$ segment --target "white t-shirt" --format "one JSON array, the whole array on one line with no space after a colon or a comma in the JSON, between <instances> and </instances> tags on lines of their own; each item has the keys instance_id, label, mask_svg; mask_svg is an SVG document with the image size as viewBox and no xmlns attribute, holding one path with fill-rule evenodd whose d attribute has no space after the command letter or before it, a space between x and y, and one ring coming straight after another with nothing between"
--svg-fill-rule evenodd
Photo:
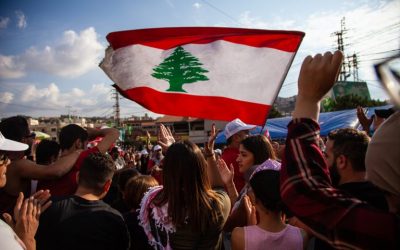
<instances>
[{"instance_id":1,"label":"white t-shirt","mask_svg":"<svg viewBox=\"0 0 400 250\"><path fill-rule=\"evenodd\" d=\"M15 233L10 226L0 219L0 249L9 250L26 250L26 248L24 244Z\"/></svg>"}]
</instances>

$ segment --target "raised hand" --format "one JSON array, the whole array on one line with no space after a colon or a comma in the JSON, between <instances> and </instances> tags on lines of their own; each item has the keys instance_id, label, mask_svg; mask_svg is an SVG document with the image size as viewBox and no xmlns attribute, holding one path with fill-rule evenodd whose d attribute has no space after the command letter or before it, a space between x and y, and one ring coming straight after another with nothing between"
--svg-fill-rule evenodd
<instances>
[{"instance_id":1,"label":"raised hand","mask_svg":"<svg viewBox=\"0 0 400 250\"><path fill-rule=\"evenodd\" d=\"M210 135L207 144L206 144L204 149L205 151L205 155L208 156L212 156L214 153L214 146L215 140L217 136L217 133L215 124L212 124Z\"/></svg>"},{"instance_id":2,"label":"raised hand","mask_svg":"<svg viewBox=\"0 0 400 250\"><path fill-rule=\"evenodd\" d=\"M324 55L318 54L313 57L309 56L304 59L300 72L298 83L298 91L299 96L306 98L313 102L319 102L332 87L336 80L343 60L343 55L341 51L336 51L332 56L332 52L326 52Z\"/></svg>"},{"instance_id":3,"label":"raised hand","mask_svg":"<svg viewBox=\"0 0 400 250\"><path fill-rule=\"evenodd\" d=\"M146 137L147 141L150 141L151 137L151 135L150 135L149 131L146 130Z\"/></svg>"},{"instance_id":4,"label":"raised hand","mask_svg":"<svg viewBox=\"0 0 400 250\"><path fill-rule=\"evenodd\" d=\"M158 144L163 148L163 152L165 152L168 148L168 147L174 143L175 143L175 140L170 129L161 124L160 127L158 135Z\"/></svg>"},{"instance_id":5,"label":"raised hand","mask_svg":"<svg viewBox=\"0 0 400 250\"><path fill-rule=\"evenodd\" d=\"M343 55L341 51L336 51L332 56L332 52L326 52L324 55L318 54L313 57L309 56L304 59L300 72L298 83L298 97L296 101L296 106L293 114L293 118L302 118L300 117L311 118L317 120L319 112L319 105L321 100L333 86L337 78L343 59Z\"/></svg>"},{"instance_id":6,"label":"raised hand","mask_svg":"<svg viewBox=\"0 0 400 250\"><path fill-rule=\"evenodd\" d=\"M254 205L253 205L249 196L247 195L245 195L243 199L245 211L246 211L247 224L248 226L252 225L256 225L257 224L256 209Z\"/></svg>"},{"instance_id":7,"label":"raised hand","mask_svg":"<svg viewBox=\"0 0 400 250\"><path fill-rule=\"evenodd\" d=\"M217 162L217 168L224 185L228 186L228 185L233 183L234 173L234 169L232 163L229 168L223 159L219 159Z\"/></svg>"},{"instance_id":8,"label":"raised hand","mask_svg":"<svg viewBox=\"0 0 400 250\"><path fill-rule=\"evenodd\" d=\"M372 126L373 121L373 117L372 116L369 120L367 117L364 112L363 108L359 106L357 108L357 116L360 123L363 128L363 130L367 132L368 135L370 128L371 124Z\"/></svg>"},{"instance_id":9,"label":"raised hand","mask_svg":"<svg viewBox=\"0 0 400 250\"><path fill-rule=\"evenodd\" d=\"M52 203L52 201L50 199L51 195L49 190L40 190L33 194L33 198L37 200L41 206L41 212L44 212Z\"/></svg>"},{"instance_id":10,"label":"raised hand","mask_svg":"<svg viewBox=\"0 0 400 250\"><path fill-rule=\"evenodd\" d=\"M32 196L29 198L24 200L24 196L21 191L16 203L14 210L14 222L9 214L5 213L3 216L8 224L10 225L18 236L24 243L27 247L27 249L35 249L35 241L34 237L38 228L39 222L39 218L42 211L40 202ZM38 195L44 197L43 193Z\"/></svg>"}]
</instances>

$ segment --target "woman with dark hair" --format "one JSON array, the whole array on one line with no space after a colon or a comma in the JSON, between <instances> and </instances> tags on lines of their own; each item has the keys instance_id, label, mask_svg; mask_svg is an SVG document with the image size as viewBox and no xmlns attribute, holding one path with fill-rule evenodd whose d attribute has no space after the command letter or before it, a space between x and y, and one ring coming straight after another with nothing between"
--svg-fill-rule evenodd
<instances>
[{"instance_id":1,"label":"woman with dark hair","mask_svg":"<svg viewBox=\"0 0 400 250\"><path fill-rule=\"evenodd\" d=\"M262 135L256 135L254 136L249 136L241 142L239 149L239 154L237 160L239 167L239 171L243 174L246 184L239 194L236 189L233 180L234 173L233 166L228 167L223 160L218 160L218 169L222 179L228 192L228 194L231 200L231 204L233 204L232 211L224 227L224 232L227 232L225 243L226 246L230 243L229 234L236 226L245 226L247 223L246 219L247 217L245 207L244 198L249 187L249 179L252 174L257 168L266 167L277 170L280 170L280 163L276 159L274 150L268 138Z\"/></svg>"},{"instance_id":2,"label":"woman with dark hair","mask_svg":"<svg viewBox=\"0 0 400 250\"><path fill-rule=\"evenodd\" d=\"M254 250L263 249L278 249L286 250L303 249L304 239L305 235L301 229L284 223L282 214L283 204L281 200L279 186L279 171L266 168L262 168L256 170L250 179L248 193L250 199L245 199L247 214L252 215L248 217L248 226L235 228L232 233L232 250L250 249ZM254 212L251 212L253 205L257 212L259 219L258 223Z\"/></svg>"},{"instance_id":3,"label":"woman with dark hair","mask_svg":"<svg viewBox=\"0 0 400 250\"><path fill-rule=\"evenodd\" d=\"M175 143L171 132L162 125L161 130L161 138L164 143L160 143L164 148L169 145L164 159L163 178L163 186L152 188L143 198L139 217L150 244L158 249L221 249L222 245L221 231L230 209L229 198L223 189L223 182L217 178L218 174L216 168L212 168L212 164L208 164L201 151L194 143L187 141ZM207 156L210 163L214 158L213 154Z\"/></svg>"},{"instance_id":4,"label":"woman with dark hair","mask_svg":"<svg viewBox=\"0 0 400 250\"><path fill-rule=\"evenodd\" d=\"M124 200L130 210L130 211L124 214L124 218L126 222L128 229L130 233L131 242L130 247L131 250L138 249L142 250L153 249L148 243L146 235L143 230L143 228L139 225L137 208L138 210L140 207L140 203L145 193L152 187L158 186L158 182L152 176L146 175L140 175L130 178L126 184L124 192Z\"/></svg>"}]
</instances>

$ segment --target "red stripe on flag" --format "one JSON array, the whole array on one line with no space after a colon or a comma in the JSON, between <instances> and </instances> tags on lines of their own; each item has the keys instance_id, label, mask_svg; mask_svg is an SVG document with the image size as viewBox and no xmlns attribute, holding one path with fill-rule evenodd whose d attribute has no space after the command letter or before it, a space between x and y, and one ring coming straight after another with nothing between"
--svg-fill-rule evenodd
<instances>
[{"instance_id":1,"label":"red stripe on flag","mask_svg":"<svg viewBox=\"0 0 400 250\"><path fill-rule=\"evenodd\" d=\"M168 93L160 92L148 87L140 87L126 90L122 90L116 85L113 86L125 97L136 102L146 108L154 112L171 115L196 117L214 120L221 120L230 121L236 118L240 118L245 123L257 125L264 125L266 120L267 115L271 107L270 105L259 104L231 99L222 97L198 96L186 94L174 93Z\"/></svg>"},{"instance_id":2,"label":"red stripe on flag","mask_svg":"<svg viewBox=\"0 0 400 250\"><path fill-rule=\"evenodd\" d=\"M175 28L162 28L144 29L125 31L113 32L108 34L107 39L113 48L115 50L129 45L140 44L164 50L187 44L205 44L219 40L256 47L264 47L273 48L289 52L296 52L305 34L303 32L291 31L280 31L268 30L250 29L232 28L210 27L179 27Z\"/></svg>"}]
</instances>

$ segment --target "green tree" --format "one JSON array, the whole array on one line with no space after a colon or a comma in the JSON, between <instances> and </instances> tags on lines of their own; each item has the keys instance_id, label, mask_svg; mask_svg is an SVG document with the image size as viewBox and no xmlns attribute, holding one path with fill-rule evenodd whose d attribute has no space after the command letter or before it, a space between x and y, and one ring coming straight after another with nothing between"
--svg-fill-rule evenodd
<instances>
[{"instance_id":1,"label":"green tree","mask_svg":"<svg viewBox=\"0 0 400 250\"><path fill-rule=\"evenodd\" d=\"M202 63L200 63L198 59L190 53L186 51L183 47L180 46L175 49L173 53L168 57L160 64L154 68L152 76L158 79L169 81L170 87L165 91L186 92L182 87L185 84L193 83L199 81L203 81L210 80L203 74L208 72L207 70L202 68Z\"/></svg>"},{"instance_id":2,"label":"green tree","mask_svg":"<svg viewBox=\"0 0 400 250\"><path fill-rule=\"evenodd\" d=\"M269 112L268 118L276 118L283 117L282 113L279 112L275 106L272 106L272 110L271 108Z\"/></svg>"},{"instance_id":3,"label":"green tree","mask_svg":"<svg viewBox=\"0 0 400 250\"><path fill-rule=\"evenodd\" d=\"M374 100L368 100L367 98L361 97L357 95L345 95L347 96L338 97L334 100L330 98L323 100L322 105L324 112L336 111L348 109L353 109L357 107L357 106L366 107L372 107L385 105L388 104L384 101Z\"/></svg>"}]
</instances>

